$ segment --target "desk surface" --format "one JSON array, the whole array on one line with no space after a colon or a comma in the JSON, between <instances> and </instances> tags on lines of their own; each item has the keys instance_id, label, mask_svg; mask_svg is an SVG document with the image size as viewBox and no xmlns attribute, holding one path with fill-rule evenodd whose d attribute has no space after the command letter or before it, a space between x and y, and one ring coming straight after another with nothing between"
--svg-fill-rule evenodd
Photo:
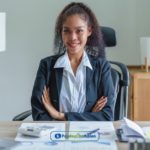
<instances>
[{"instance_id":1,"label":"desk surface","mask_svg":"<svg viewBox=\"0 0 150 150\"><path fill-rule=\"evenodd\" d=\"M18 129L22 122L20 121L14 121L16 122L10 121L6 121L4 122L0 122L0 138L6 138L13 139L15 138L17 133L17 129ZM123 143L117 142L118 150L128 150L128 145L127 143ZM137 122L141 127L148 126L150 126L150 121L145 121L147 122L143 121L145 122ZM119 121L115 122L114 123L114 127L117 128L119 127L121 122ZM68 123L66 122L65 122L66 124ZM52 121L51 123L53 123Z\"/></svg>"}]
</instances>

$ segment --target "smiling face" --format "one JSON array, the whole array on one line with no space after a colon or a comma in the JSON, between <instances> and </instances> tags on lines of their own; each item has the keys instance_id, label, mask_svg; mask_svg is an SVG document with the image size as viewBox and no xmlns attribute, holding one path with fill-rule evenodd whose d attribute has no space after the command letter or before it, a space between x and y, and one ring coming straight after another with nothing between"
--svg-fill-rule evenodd
<instances>
[{"instance_id":1,"label":"smiling face","mask_svg":"<svg viewBox=\"0 0 150 150\"><path fill-rule=\"evenodd\" d=\"M67 17L63 24L62 29L62 39L64 43L65 47L66 46L68 54L73 55L78 54L82 54L87 41L88 36L92 35L91 34L91 27L89 27L87 21L79 15L72 15L68 17Z\"/></svg>"}]
</instances>

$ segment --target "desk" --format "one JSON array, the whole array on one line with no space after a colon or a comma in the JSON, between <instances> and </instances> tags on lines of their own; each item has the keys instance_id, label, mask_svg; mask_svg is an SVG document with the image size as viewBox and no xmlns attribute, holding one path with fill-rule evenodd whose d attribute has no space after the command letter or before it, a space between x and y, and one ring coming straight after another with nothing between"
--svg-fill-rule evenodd
<instances>
[{"instance_id":1,"label":"desk","mask_svg":"<svg viewBox=\"0 0 150 150\"><path fill-rule=\"evenodd\" d=\"M17 131L17 130L20 126L22 122L20 121L14 121L16 122L10 121L6 121L8 122L0 122L0 137L1 139L4 138L14 139L16 137ZM128 145L127 143L123 143L117 142L118 150L128 150ZM150 121L145 121L147 122L143 121L145 122L137 122L141 127L148 126L150 126ZM121 122L120 121L116 121L115 123L114 121L114 127L116 128L120 127ZM66 126L66 130L67 130L68 122L65 122ZM51 123L53 123L52 121Z\"/></svg>"}]
</instances>

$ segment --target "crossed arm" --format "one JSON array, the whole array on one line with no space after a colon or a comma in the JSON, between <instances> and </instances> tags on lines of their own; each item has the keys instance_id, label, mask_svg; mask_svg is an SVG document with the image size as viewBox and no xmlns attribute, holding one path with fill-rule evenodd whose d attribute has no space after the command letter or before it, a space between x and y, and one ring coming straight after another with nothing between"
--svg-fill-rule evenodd
<instances>
[{"instance_id":1,"label":"crossed arm","mask_svg":"<svg viewBox=\"0 0 150 150\"><path fill-rule=\"evenodd\" d=\"M53 107L49 94L49 88L48 90L45 86L44 88L42 97L42 101L45 108L50 116L55 119L60 120L66 120L65 115L64 113L58 111ZM107 97L102 96L97 102L94 106L92 110L92 112L97 112L101 111L107 102Z\"/></svg>"}]
</instances>

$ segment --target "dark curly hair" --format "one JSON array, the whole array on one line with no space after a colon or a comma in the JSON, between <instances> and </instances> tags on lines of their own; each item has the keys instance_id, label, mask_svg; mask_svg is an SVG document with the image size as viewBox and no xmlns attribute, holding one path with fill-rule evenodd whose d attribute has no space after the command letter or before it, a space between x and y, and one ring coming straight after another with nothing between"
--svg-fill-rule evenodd
<instances>
[{"instance_id":1,"label":"dark curly hair","mask_svg":"<svg viewBox=\"0 0 150 150\"><path fill-rule=\"evenodd\" d=\"M90 54L96 57L105 57L105 53L104 44L101 31L100 28L100 26L97 20L95 15L89 7L82 3L78 2L72 2L66 6L65 7L61 12L58 17L56 22L55 31L54 44L54 48L57 52L58 53L62 53L65 51L65 47L63 43L61 34L62 32L63 23L65 22L66 18L72 15L79 14L77 15L84 16L84 17L88 23L89 27L90 25L92 29L92 33L88 38L86 45L86 51Z\"/></svg>"}]
</instances>

